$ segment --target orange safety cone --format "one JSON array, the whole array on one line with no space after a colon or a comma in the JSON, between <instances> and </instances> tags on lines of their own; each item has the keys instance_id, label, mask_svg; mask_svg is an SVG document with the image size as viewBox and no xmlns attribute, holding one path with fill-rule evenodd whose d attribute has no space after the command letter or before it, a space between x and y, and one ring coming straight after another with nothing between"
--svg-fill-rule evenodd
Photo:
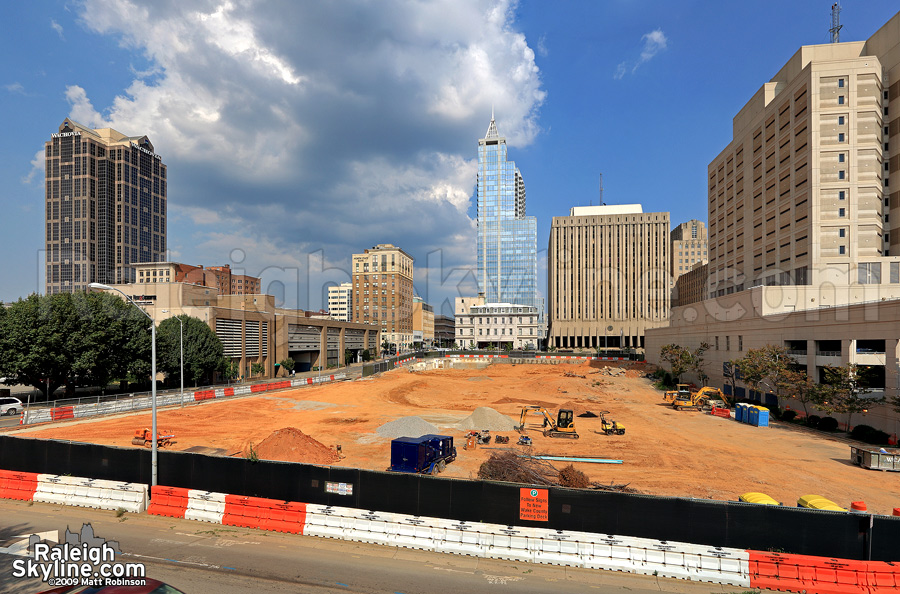
<instances>
[{"instance_id":1,"label":"orange safety cone","mask_svg":"<svg viewBox=\"0 0 900 594\"><path fill-rule=\"evenodd\" d=\"M864 501L856 501L851 503L851 510L855 512L867 512L867 507Z\"/></svg>"},{"instance_id":2,"label":"orange safety cone","mask_svg":"<svg viewBox=\"0 0 900 594\"><path fill-rule=\"evenodd\" d=\"M893 516L900 516L900 508L893 508Z\"/></svg>"}]
</instances>

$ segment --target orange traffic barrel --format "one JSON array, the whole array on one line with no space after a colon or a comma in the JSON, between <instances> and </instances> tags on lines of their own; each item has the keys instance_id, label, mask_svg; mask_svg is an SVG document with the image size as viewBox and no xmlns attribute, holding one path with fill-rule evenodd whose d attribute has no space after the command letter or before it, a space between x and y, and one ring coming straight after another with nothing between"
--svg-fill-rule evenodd
<instances>
[{"instance_id":1,"label":"orange traffic barrel","mask_svg":"<svg viewBox=\"0 0 900 594\"><path fill-rule=\"evenodd\" d=\"M864 501L856 501L851 503L851 510L857 512L863 512L867 511L867 507Z\"/></svg>"},{"instance_id":2,"label":"orange traffic barrel","mask_svg":"<svg viewBox=\"0 0 900 594\"><path fill-rule=\"evenodd\" d=\"M893 508L893 516L900 516L900 508Z\"/></svg>"}]
</instances>

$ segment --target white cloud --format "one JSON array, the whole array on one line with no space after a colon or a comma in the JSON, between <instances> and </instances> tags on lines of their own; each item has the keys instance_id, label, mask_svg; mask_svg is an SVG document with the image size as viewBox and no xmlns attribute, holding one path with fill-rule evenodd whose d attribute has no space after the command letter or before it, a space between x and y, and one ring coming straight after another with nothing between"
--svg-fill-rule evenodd
<instances>
[{"instance_id":1,"label":"white cloud","mask_svg":"<svg viewBox=\"0 0 900 594\"><path fill-rule=\"evenodd\" d=\"M643 64L649 61L659 53L667 48L668 39L661 29L656 29L643 35L641 39L643 44L639 58L633 61L627 60L622 62L617 66L616 71L613 76L616 80L622 79L629 70L632 74Z\"/></svg>"},{"instance_id":2,"label":"white cloud","mask_svg":"<svg viewBox=\"0 0 900 594\"><path fill-rule=\"evenodd\" d=\"M57 33L60 38L60 39L64 39L63 31L63 27L54 20L51 20L51 28Z\"/></svg>"},{"instance_id":3,"label":"white cloud","mask_svg":"<svg viewBox=\"0 0 900 594\"><path fill-rule=\"evenodd\" d=\"M36 152L30 163L32 167L28 174L22 177L22 183L26 184L30 184L35 178L42 179L44 175L45 161L44 150L42 149Z\"/></svg>"},{"instance_id":4,"label":"white cloud","mask_svg":"<svg viewBox=\"0 0 900 594\"><path fill-rule=\"evenodd\" d=\"M80 21L90 30L117 38L122 46L143 54L150 64L108 105L93 107L90 88L72 84L66 91L72 118L85 124L108 126L127 134L147 134L169 169L169 197L173 225L193 227L195 237L170 239L183 260L227 258L236 248L245 251L248 270L280 262L303 267L323 265L306 255L316 253L332 268L348 265L350 254L384 241L399 245L417 258L417 268L426 266L428 252L444 249L443 266L469 265L474 258L474 234L467 213L475 182L475 145L486 129L493 104L501 131L512 145L528 145L539 134L538 113L545 96L532 48L515 26L514 0L447 0L411 4L400 0L340 3L278 3L237 0L148 3L135 0L86 0L78 6Z\"/></svg>"},{"instance_id":5,"label":"white cloud","mask_svg":"<svg viewBox=\"0 0 900 594\"><path fill-rule=\"evenodd\" d=\"M8 92L26 95L24 87L20 82L14 82L3 86Z\"/></svg>"}]
</instances>

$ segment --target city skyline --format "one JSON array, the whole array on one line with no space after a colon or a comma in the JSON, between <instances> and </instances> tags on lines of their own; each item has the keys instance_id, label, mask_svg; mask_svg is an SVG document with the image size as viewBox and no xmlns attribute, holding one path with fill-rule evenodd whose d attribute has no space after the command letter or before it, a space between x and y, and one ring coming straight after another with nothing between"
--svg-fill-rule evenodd
<instances>
[{"instance_id":1,"label":"city skyline","mask_svg":"<svg viewBox=\"0 0 900 594\"><path fill-rule=\"evenodd\" d=\"M38 155L48 130L68 116L86 125L149 136L169 167L169 244L172 261L226 261L238 273L262 276L264 288L289 305L313 310L325 307L327 285L350 281L350 255L362 247L388 242L403 246L416 258L416 291L441 314L458 294L474 294L474 161L471 147L493 105L529 187L529 212L538 218L539 288L546 293L545 252L551 217L564 215L571 206L598 203L597 178L603 172L606 203L643 202L648 210L669 210L672 224L706 216L706 166L730 141L731 119L763 79L768 81L801 45L829 42L830 2L777 6L782 18L772 21L764 4L751 6L711 3L618 2L578 4L563 12L532 4L464 3L376 13L271 7L150 6L91 1L4 6L4 49L21 57L7 65L0 88L9 117L0 149L0 174L8 182L3 201L11 222L1 243L5 253L19 256L6 262L1 300L9 301L42 289L43 167ZM842 15L842 41L867 39L895 13L895 7L846 1ZM766 30L765 48L759 42L759 30ZM406 31L397 37L376 31Z\"/></svg>"}]
</instances>

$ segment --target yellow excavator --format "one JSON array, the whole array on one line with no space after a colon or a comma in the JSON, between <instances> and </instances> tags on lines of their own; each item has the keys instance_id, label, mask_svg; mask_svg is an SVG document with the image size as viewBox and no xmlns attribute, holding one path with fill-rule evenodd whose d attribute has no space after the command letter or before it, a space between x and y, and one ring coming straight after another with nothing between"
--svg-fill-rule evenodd
<instances>
[{"instance_id":1,"label":"yellow excavator","mask_svg":"<svg viewBox=\"0 0 900 594\"><path fill-rule=\"evenodd\" d=\"M677 384L676 390L665 391L662 399L666 402L670 402L674 401L677 397L686 398L690 398L691 393L689 384Z\"/></svg>"},{"instance_id":2,"label":"yellow excavator","mask_svg":"<svg viewBox=\"0 0 900 594\"><path fill-rule=\"evenodd\" d=\"M530 414L536 414L543 417L542 429L544 436L576 439L580 438L575 429L574 420L574 411L566 409L560 409L555 421L546 408L535 405L530 405L522 408L520 416L520 423L516 426L516 430L521 433L524 433L526 426L526 417Z\"/></svg>"},{"instance_id":3,"label":"yellow excavator","mask_svg":"<svg viewBox=\"0 0 900 594\"><path fill-rule=\"evenodd\" d=\"M710 400L719 400L723 402L727 405L730 405L730 401L722 391L713 387L706 386L693 393L688 392L687 395L678 394L672 402L672 405L675 410L692 409L690 410L699 410L710 407Z\"/></svg>"}]
</instances>

